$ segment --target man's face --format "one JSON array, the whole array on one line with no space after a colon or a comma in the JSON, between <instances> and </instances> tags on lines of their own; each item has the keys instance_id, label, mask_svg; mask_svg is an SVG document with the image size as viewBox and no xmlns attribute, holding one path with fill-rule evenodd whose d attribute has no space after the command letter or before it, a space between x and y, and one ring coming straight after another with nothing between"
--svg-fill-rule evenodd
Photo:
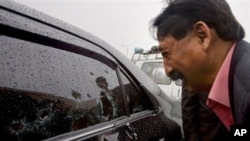
<instances>
[{"instance_id":1,"label":"man's face","mask_svg":"<svg viewBox=\"0 0 250 141\"><path fill-rule=\"evenodd\" d=\"M187 36L179 40L177 40L173 37L171 36L167 36L163 38L159 41L159 48L162 54L163 58L164 66L166 74L174 80L181 79L185 80L184 81L184 85L189 92L195 92L199 90L200 89L200 85L203 77L202 75L202 71L199 71L200 69L204 64L206 54L205 53L202 49L201 44L199 38L194 35L191 31Z\"/></svg>"}]
</instances>

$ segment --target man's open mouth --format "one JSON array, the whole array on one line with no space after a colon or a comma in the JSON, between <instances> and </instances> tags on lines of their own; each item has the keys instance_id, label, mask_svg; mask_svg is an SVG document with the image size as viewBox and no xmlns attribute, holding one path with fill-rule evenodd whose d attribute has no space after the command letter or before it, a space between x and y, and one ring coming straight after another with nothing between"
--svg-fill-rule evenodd
<instances>
[{"instance_id":1,"label":"man's open mouth","mask_svg":"<svg viewBox=\"0 0 250 141\"><path fill-rule=\"evenodd\" d=\"M183 73L179 73L181 72L174 70L176 71L171 72L170 74L170 78L175 81L176 80L180 80L178 79L183 80L184 79L184 75L181 74Z\"/></svg>"}]
</instances>

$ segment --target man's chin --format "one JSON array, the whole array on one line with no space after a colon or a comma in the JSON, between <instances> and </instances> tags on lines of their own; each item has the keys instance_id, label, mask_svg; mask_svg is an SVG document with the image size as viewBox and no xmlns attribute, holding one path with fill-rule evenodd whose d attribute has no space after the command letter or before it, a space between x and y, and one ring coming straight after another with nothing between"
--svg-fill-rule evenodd
<instances>
[{"instance_id":1,"label":"man's chin","mask_svg":"<svg viewBox=\"0 0 250 141\"><path fill-rule=\"evenodd\" d=\"M197 93L193 88L184 86L185 91L191 94L196 94Z\"/></svg>"},{"instance_id":2,"label":"man's chin","mask_svg":"<svg viewBox=\"0 0 250 141\"><path fill-rule=\"evenodd\" d=\"M190 93L196 93L197 91L193 86L189 85L189 84L184 78L183 83L183 89L184 87L186 91Z\"/></svg>"},{"instance_id":3,"label":"man's chin","mask_svg":"<svg viewBox=\"0 0 250 141\"><path fill-rule=\"evenodd\" d=\"M189 93L192 94L196 94L200 93L209 92L209 90L204 88L202 90L202 88L198 86L196 87L189 85L188 84L184 82L183 84L183 88Z\"/></svg>"}]
</instances>

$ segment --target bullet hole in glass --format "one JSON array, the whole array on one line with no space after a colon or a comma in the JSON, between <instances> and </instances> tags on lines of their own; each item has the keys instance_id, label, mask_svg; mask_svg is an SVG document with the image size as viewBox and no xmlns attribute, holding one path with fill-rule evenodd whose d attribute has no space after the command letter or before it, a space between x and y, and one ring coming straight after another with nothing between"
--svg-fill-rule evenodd
<instances>
[{"instance_id":1,"label":"bullet hole in glass","mask_svg":"<svg viewBox=\"0 0 250 141\"><path fill-rule=\"evenodd\" d=\"M88 98L91 98L91 95L89 94L87 94Z\"/></svg>"},{"instance_id":2,"label":"bullet hole in glass","mask_svg":"<svg viewBox=\"0 0 250 141\"><path fill-rule=\"evenodd\" d=\"M40 111L39 115L38 113L38 117L40 120L44 120L48 117L49 113L48 111L44 110L45 111Z\"/></svg>"},{"instance_id":3,"label":"bullet hole in glass","mask_svg":"<svg viewBox=\"0 0 250 141\"><path fill-rule=\"evenodd\" d=\"M22 123L21 123L18 121L13 121L10 126L10 129L12 132L17 134L18 132L22 130L23 126Z\"/></svg>"},{"instance_id":4,"label":"bullet hole in glass","mask_svg":"<svg viewBox=\"0 0 250 141\"><path fill-rule=\"evenodd\" d=\"M94 73L92 72L89 73L91 74L89 75L94 76Z\"/></svg>"},{"instance_id":5,"label":"bullet hole in glass","mask_svg":"<svg viewBox=\"0 0 250 141\"><path fill-rule=\"evenodd\" d=\"M74 90L71 90L71 94L73 98L77 99L81 99L81 94L78 92Z\"/></svg>"},{"instance_id":6,"label":"bullet hole in glass","mask_svg":"<svg viewBox=\"0 0 250 141\"><path fill-rule=\"evenodd\" d=\"M108 72L109 71L105 70L105 73L108 74Z\"/></svg>"}]
</instances>

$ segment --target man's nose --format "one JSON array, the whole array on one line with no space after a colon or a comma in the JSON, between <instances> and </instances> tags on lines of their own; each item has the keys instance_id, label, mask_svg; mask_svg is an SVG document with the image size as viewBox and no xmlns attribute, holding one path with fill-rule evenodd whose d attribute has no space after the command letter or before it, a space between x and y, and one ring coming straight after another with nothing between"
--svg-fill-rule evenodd
<instances>
[{"instance_id":1,"label":"man's nose","mask_svg":"<svg viewBox=\"0 0 250 141\"><path fill-rule=\"evenodd\" d=\"M164 66L165 72L167 76L171 76L170 75L173 70L173 69L169 64L168 65L166 61L166 64L164 61Z\"/></svg>"}]
</instances>

